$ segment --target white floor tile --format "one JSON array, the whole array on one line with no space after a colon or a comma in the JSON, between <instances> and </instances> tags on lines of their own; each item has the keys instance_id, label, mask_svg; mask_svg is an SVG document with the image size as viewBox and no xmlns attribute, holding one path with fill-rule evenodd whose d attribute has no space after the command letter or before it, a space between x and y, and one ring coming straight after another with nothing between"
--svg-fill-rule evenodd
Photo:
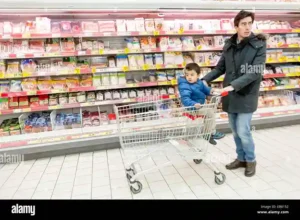
<instances>
[{"instance_id":1,"label":"white floor tile","mask_svg":"<svg viewBox=\"0 0 300 220\"><path fill-rule=\"evenodd\" d=\"M202 185L192 186L191 188L193 192L198 198L201 197L208 195L215 194L213 190L206 184L200 184Z\"/></svg>"},{"instance_id":2,"label":"white floor tile","mask_svg":"<svg viewBox=\"0 0 300 220\"><path fill-rule=\"evenodd\" d=\"M56 184L54 190L54 194L58 194L68 192L72 192L73 187L73 183L69 183L71 182L68 183Z\"/></svg>"},{"instance_id":3,"label":"white floor tile","mask_svg":"<svg viewBox=\"0 0 300 220\"><path fill-rule=\"evenodd\" d=\"M124 188L120 188L112 189L112 198L115 199L126 199L131 198L132 200L132 197L129 187L122 187Z\"/></svg>"},{"instance_id":4,"label":"white floor tile","mask_svg":"<svg viewBox=\"0 0 300 220\"><path fill-rule=\"evenodd\" d=\"M81 176L92 175L92 168L86 168L82 169L77 169L76 176Z\"/></svg>"},{"instance_id":5,"label":"white floor tile","mask_svg":"<svg viewBox=\"0 0 300 220\"><path fill-rule=\"evenodd\" d=\"M62 199L60 200L66 200L67 198L67 200L71 199L71 192L65 192L63 193L57 194L53 194L51 198L53 200L58 200Z\"/></svg>"},{"instance_id":6,"label":"white floor tile","mask_svg":"<svg viewBox=\"0 0 300 220\"><path fill-rule=\"evenodd\" d=\"M39 181L38 179L34 180L27 180L23 181L19 188L19 190L31 189L35 189L38 185Z\"/></svg>"},{"instance_id":7,"label":"white floor tile","mask_svg":"<svg viewBox=\"0 0 300 220\"><path fill-rule=\"evenodd\" d=\"M165 175L164 178L169 185L172 184L184 182L183 178L178 174L173 174L169 175Z\"/></svg>"},{"instance_id":8,"label":"white floor tile","mask_svg":"<svg viewBox=\"0 0 300 220\"><path fill-rule=\"evenodd\" d=\"M93 166L93 170L104 170L104 169L108 170L108 164L105 160L105 162L98 163L94 163Z\"/></svg>"},{"instance_id":9,"label":"white floor tile","mask_svg":"<svg viewBox=\"0 0 300 220\"><path fill-rule=\"evenodd\" d=\"M129 186L127 178L121 178L119 179L112 179L111 182L111 188L114 189L120 188L129 187Z\"/></svg>"},{"instance_id":10,"label":"white floor tile","mask_svg":"<svg viewBox=\"0 0 300 220\"><path fill-rule=\"evenodd\" d=\"M278 191L282 193L286 193L294 190L294 187L290 184L282 180L280 181L270 182L269 184Z\"/></svg>"},{"instance_id":11,"label":"white floor tile","mask_svg":"<svg viewBox=\"0 0 300 220\"><path fill-rule=\"evenodd\" d=\"M2 188L3 189L13 187L18 187L22 184L23 180L23 178L9 178L8 180L4 181Z\"/></svg>"},{"instance_id":12,"label":"white floor tile","mask_svg":"<svg viewBox=\"0 0 300 220\"><path fill-rule=\"evenodd\" d=\"M90 200L91 198L91 194L81 194L83 195L72 196L72 199L79 200Z\"/></svg>"},{"instance_id":13,"label":"white floor tile","mask_svg":"<svg viewBox=\"0 0 300 220\"><path fill-rule=\"evenodd\" d=\"M87 184L91 184L92 182L92 176L90 175L86 175L88 176L79 176L75 177L74 186Z\"/></svg>"},{"instance_id":14,"label":"white floor tile","mask_svg":"<svg viewBox=\"0 0 300 220\"><path fill-rule=\"evenodd\" d=\"M198 174L190 167L186 167L188 168L181 168L177 169L177 170L182 177L194 176Z\"/></svg>"},{"instance_id":15,"label":"white floor tile","mask_svg":"<svg viewBox=\"0 0 300 220\"><path fill-rule=\"evenodd\" d=\"M110 174L110 179L116 179L124 177L126 177L126 172L123 170L119 170L121 171L111 171Z\"/></svg>"},{"instance_id":16,"label":"white floor tile","mask_svg":"<svg viewBox=\"0 0 300 220\"><path fill-rule=\"evenodd\" d=\"M272 174L274 173L267 171L265 171L261 173L256 174L261 178L259 179L261 179L268 183L269 182L280 181L281 179L280 177L275 174Z\"/></svg>"},{"instance_id":17,"label":"white floor tile","mask_svg":"<svg viewBox=\"0 0 300 220\"><path fill-rule=\"evenodd\" d=\"M208 194L206 195L202 195L196 197L200 200L219 200L220 198L215 194Z\"/></svg>"},{"instance_id":18,"label":"white floor tile","mask_svg":"<svg viewBox=\"0 0 300 220\"><path fill-rule=\"evenodd\" d=\"M111 197L111 189L109 185L105 185L107 186L93 187L92 190L92 198L108 197L112 198Z\"/></svg>"},{"instance_id":19,"label":"white floor tile","mask_svg":"<svg viewBox=\"0 0 300 220\"><path fill-rule=\"evenodd\" d=\"M165 200L170 199L175 199L174 195L173 194L170 190L164 190L166 191L162 191L153 193L154 199L162 199L164 200L167 199Z\"/></svg>"},{"instance_id":20,"label":"white floor tile","mask_svg":"<svg viewBox=\"0 0 300 220\"><path fill-rule=\"evenodd\" d=\"M55 181L58 179L58 173L56 174L57 173L54 173L50 174L44 174L40 180L40 182L44 182Z\"/></svg>"},{"instance_id":21,"label":"white floor tile","mask_svg":"<svg viewBox=\"0 0 300 220\"><path fill-rule=\"evenodd\" d=\"M158 182L159 181L163 181L164 179L160 172L157 172L153 173L145 174L146 179L148 183Z\"/></svg>"},{"instance_id":22,"label":"white floor tile","mask_svg":"<svg viewBox=\"0 0 300 220\"><path fill-rule=\"evenodd\" d=\"M12 188L0 189L0 199L11 199L15 193L18 189L18 187L10 187Z\"/></svg>"},{"instance_id":23,"label":"white floor tile","mask_svg":"<svg viewBox=\"0 0 300 220\"><path fill-rule=\"evenodd\" d=\"M92 184L93 188L94 187L106 186L110 184L110 180L109 177L93 177ZM114 180L113 178L112 180Z\"/></svg>"},{"instance_id":24,"label":"white floor tile","mask_svg":"<svg viewBox=\"0 0 300 220\"><path fill-rule=\"evenodd\" d=\"M50 182L40 183L38 184L36 190L36 192L47 191L52 191L54 189L56 182L57 181L48 181Z\"/></svg>"},{"instance_id":25,"label":"white floor tile","mask_svg":"<svg viewBox=\"0 0 300 220\"><path fill-rule=\"evenodd\" d=\"M47 200L51 199L51 198L53 191L51 190L49 191L41 191L37 192L37 191L33 194L32 199L36 199L38 200L42 199Z\"/></svg>"},{"instance_id":26,"label":"white floor tile","mask_svg":"<svg viewBox=\"0 0 300 220\"><path fill-rule=\"evenodd\" d=\"M75 179L75 174L70 174L72 175L60 175L57 180L58 185L59 184L66 183L73 183Z\"/></svg>"},{"instance_id":27,"label":"white floor tile","mask_svg":"<svg viewBox=\"0 0 300 220\"><path fill-rule=\"evenodd\" d=\"M250 187L248 188L237 189L236 192L244 199L261 199L262 197L257 191Z\"/></svg>"},{"instance_id":28,"label":"white floor tile","mask_svg":"<svg viewBox=\"0 0 300 220\"><path fill-rule=\"evenodd\" d=\"M169 191L170 189L168 185L165 181L157 181L159 182L155 182L149 183L150 188L152 192L153 193L154 193L162 191Z\"/></svg>"},{"instance_id":29,"label":"white floor tile","mask_svg":"<svg viewBox=\"0 0 300 220\"><path fill-rule=\"evenodd\" d=\"M169 185L170 188L174 195L179 194L190 192L192 192L190 187L185 183L175 183L177 184L173 184Z\"/></svg>"},{"instance_id":30,"label":"white floor tile","mask_svg":"<svg viewBox=\"0 0 300 220\"><path fill-rule=\"evenodd\" d=\"M270 190L264 190L259 192L259 193L263 198L264 199L280 199L282 195L282 193L277 191L278 190L272 189L268 189Z\"/></svg>"},{"instance_id":31,"label":"white floor tile","mask_svg":"<svg viewBox=\"0 0 300 220\"><path fill-rule=\"evenodd\" d=\"M176 194L175 193L175 198L178 199L182 200L185 199L189 199L187 200L193 199L197 199L197 197L191 192L184 192L186 193Z\"/></svg>"},{"instance_id":32,"label":"white floor tile","mask_svg":"<svg viewBox=\"0 0 300 220\"><path fill-rule=\"evenodd\" d=\"M232 189L237 190L235 189L240 189L249 187L249 184L248 184L243 180L242 179L237 177L237 178L233 179L229 178L226 178L226 182L228 186L229 185Z\"/></svg>"},{"instance_id":33,"label":"white floor tile","mask_svg":"<svg viewBox=\"0 0 300 220\"><path fill-rule=\"evenodd\" d=\"M49 166L45 169L44 173L47 174L55 173L59 173L61 169L61 165L57 165L59 166Z\"/></svg>"},{"instance_id":34,"label":"white floor tile","mask_svg":"<svg viewBox=\"0 0 300 220\"><path fill-rule=\"evenodd\" d=\"M152 199L154 198L152 193L150 189L148 188L149 189L145 189L143 188L141 192L137 194L133 194L133 199L139 199L137 200L146 199Z\"/></svg>"},{"instance_id":35,"label":"white floor tile","mask_svg":"<svg viewBox=\"0 0 300 220\"><path fill-rule=\"evenodd\" d=\"M14 194L13 199L31 199L34 193L34 189L26 189L24 190L19 190Z\"/></svg>"},{"instance_id":36,"label":"white floor tile","mask_svg":"<svg viewBox=\"0 0 300 220\"><path fill-rule=\"evenodd\" d=\"M75 196L85 194L90 194L92 190L92 188L91 184L83 184L85 185L81 185L75 186L73 187L72 196Z\"/></svg>"},{"instance_id":37,"label":"white floor tile","mask_svg":"<svg viewBox=\"0 0 300 220\"><path fill-rule=\"evenodd\" d=\"M260 179L250 179L247 183L254 189L257 191L267 190L272 188L273 187L264 181Z\"/></svg>"},{"instance_id":38,"label":"white floor tile","mask_svg":"<svg viewBox=\"0 0 300 220\"><path fill-rule=\"evenodd\" d=\"M196 176L190 176L184 177L184 180L190 187L193 186L204 184L205 184L204 180L198 175L194 175Z\"/></svg>"},{"instance_id":39,"label":"white floor tile","mask_svg":"<svg viewBox=\"0 0 300 220\"><path fill-rule=\"evenodd\" d=\"M93 178L102 177L109 177L110 175L108 169L95 170L93 167L93 175L92 173L93 177Z\"/></svg>"},{"instance_id":40,"label":"white floor tile","mask_svg":"<svg viewBox=\"0 0 300 220\"><path fill-rule=\"evenodd\" d=\"M160 172L163 173L161 174L165 176L173 174L177 174L178 173L176 169L172 166L167 166L162 168L161 167Z\"/></svg>"}]
</instances>

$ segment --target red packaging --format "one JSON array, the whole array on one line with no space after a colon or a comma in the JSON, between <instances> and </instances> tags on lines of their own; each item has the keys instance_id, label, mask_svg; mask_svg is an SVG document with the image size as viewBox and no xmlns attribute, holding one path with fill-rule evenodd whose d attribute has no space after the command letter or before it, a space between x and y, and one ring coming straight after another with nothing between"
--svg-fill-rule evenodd
<instances>
[{"instance_id":1,"label":"red packaging","mask_svg":"<svg viewBox=\"0 0 300 220\"><path fill-rule=\"evenodd\" d=\"M29 98L27 97L20 97L19 100L19 107L28 107L29 105Z\"/></svg>"},{"instance_id":2,"label":"red packaging","mask_svg":"<svg viewBox=\"0 0 300 220\"><path fill-rule=\"evenodd\" d=\"M81 33L82 29L81 31L81 23L79 22L71 22L71 29L72 33Z\"/></svg>"},{"instance_id":3,"label":"red packaging","mask_svg":"<svg viewBox=\"0 0 300 220\"><path fill-rule=\"evenodd\" d=\"M34 97L30 97L30 107L38 107L39 105L39 97L35 96Z\"/></svg>"},{"instance_id":4,"label":"red packaging","mask_svg":"<svg viewBox=\"0 0 300 220\"><path fill-rule=\"evenodd\" d=\"M12 97L10 98L9 99L9 108L18 108L19 106L19 104L18 97Z\"/></svg>"},{"instance_id":5,"label":"red packaging","mask_svg":"<svg viewBox=\"0 0 300 220\"><path fill-rule=\"evenodd\" d=\"M48 95L40 95L39 98L39 105L41 106L45 106L49 105L49 99Z\"/></svg>"}]
</instances>

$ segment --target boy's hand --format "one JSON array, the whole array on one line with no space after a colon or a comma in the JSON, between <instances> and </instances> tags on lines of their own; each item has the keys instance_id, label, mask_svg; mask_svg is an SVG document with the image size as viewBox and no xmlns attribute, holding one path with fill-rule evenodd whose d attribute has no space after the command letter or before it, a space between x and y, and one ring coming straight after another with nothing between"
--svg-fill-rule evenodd
<instances>
[{"instance_id":1,"label":"boy's hand","mask_svg":"<svg viewBox=\"0 0 300 220\"><path fill-rule=\"evenodd\" d=\"M221 89L215 88L214 87L211 91L211 94L214 95L220 95L221 93Z\"/></svg>"},{"instance_id":2,"label":"boy's hand","mask_svg":"<svg viewBox=\"0 0 300 220\"><path fill-rule=\"evenodd\" d=\"M201 108L201 104L198 103L193 106L196 108Z\"/></svg>"}]
</instances>

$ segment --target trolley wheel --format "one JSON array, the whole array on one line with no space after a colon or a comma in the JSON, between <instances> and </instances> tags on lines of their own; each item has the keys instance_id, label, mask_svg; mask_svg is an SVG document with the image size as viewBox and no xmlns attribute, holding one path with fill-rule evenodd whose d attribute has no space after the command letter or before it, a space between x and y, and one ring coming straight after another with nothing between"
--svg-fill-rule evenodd
<instances>
[{"instance_id":1,"label":"trolley wheel","mask_svg":"<svg viewBox=\"0 0 300 220\"><path fill-rule=\"evenodd\" d=\"M133 171L133 169L131 168L126 168L127 173L128 172Z\"/></svg>"},{"instance_id":2,"label":"trolley wheel","mask_svg":"<svg viewBox=\"0 0 300 220\"><path fill-rule=\"evenodd\" d=\"M195 164L200 164L202 161L202 159L195 159L193 160Z\"/></svg>"},{"instance_id":3,"label":"trolley wheel","mask_svg":"<svg viewBox=\"0 0 300 220\"><path fill-rule=\"evenodd\" d=\"M138 181L134 182L136 183L138 188L136 189L135 187L131 186L130 187L131 192L134 194L140 193L142 189L142 183Z\"/></svg>"},{"instance_id":4,"label":"trolley wheel","mask_svg":"<svg viewBox=\"0 0 300 220\"><path fill-rule=\"evenodd\" d=\"M126 176L129 181L131 181L129 180L133 177L128 173L127 172Z\"/></svg>"},{"instance_id":5,"label":"trolley wheel","mask_svg":"<svg viewBox=\"0 0 300 220\"><path fill-rule=\"evenodd\" d=\"M215 183L219 185L223 184L225 182L226 178L225 174L221 173L217 173L219 174L215 174Z\"/></svg>"}]
</instances>

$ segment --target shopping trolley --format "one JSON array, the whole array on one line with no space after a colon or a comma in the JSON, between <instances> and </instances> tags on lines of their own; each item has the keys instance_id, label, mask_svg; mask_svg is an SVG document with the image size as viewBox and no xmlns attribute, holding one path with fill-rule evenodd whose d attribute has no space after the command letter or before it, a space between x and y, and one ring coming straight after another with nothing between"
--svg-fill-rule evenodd
<instances>
[{"instance_id":1,"label":"shopping trolley","mask_svg":"<svg viewBox=\"0 0 300 220\"><path fill-rule=\"evenodd\" d=\"M115 110L119 139L122 151L125 157L126 165L126 176L129 182L131 191L135 194L141 192L142 188L142 184L138 179L139 176L151 171L161 168L175 162L178 158L186 160L191 159L197 164L200 164L204 159L208 149L210 136L214 128L212 126L215 121L215 116L218 104L222 96L228 95L224 93L221 95L213 96L210 103L201 105L201 108L187 107L183 107L179 98L161 100L118 106L114 106ZM161 153L168 158L168 161L158 165L154 164L151 168L144 170L140 169L139 162L144 159L158 153ZM219 171L212 163L206 163L214 171L215 177L215 182L220 185L224 183L226 178L224 174ZM177 159L172 159L172 156Z\"/></svg>"}]
</instances>

